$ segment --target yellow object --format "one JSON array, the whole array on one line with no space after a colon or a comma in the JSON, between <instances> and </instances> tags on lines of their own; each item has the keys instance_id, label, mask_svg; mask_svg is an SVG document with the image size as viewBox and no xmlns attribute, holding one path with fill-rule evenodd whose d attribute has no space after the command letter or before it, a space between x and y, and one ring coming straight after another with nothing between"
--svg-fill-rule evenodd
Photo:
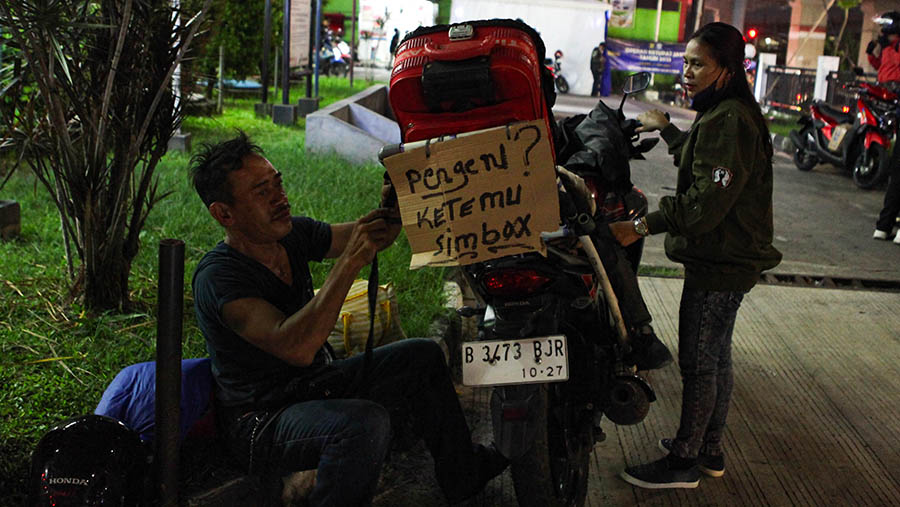
<instances>
[{"instance_id":1,"label":"yellow object","mask_svg":"<svg viewBox=\"0 0 900 507\"><path fill-rule=\"evenodd\" d=\"M364 352L369 330L368 281L363 278L354 281L342 306L341 312L333 330L327 339L339 359ZM379 285L373 331L373 348L406 338L398 317L397 299L392 284Z\"/></svg>"}]
</instances>

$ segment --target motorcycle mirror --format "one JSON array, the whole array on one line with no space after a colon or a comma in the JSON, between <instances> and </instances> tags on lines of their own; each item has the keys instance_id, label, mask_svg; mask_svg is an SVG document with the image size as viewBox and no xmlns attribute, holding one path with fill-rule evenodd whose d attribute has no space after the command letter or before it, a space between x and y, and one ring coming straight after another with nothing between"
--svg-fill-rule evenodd
<instances>
[{"instance_id":1,"label":"motorcycle mirror","mask_svg":"<svg viewBox=\"0 0 900 507\"><path fill-rule=\"evenodd\" d=\"M624 105L624 103L628 95L645 90L649 85L651 77L651 73L644 71L627 76L622 88L623 94L622 100L618 109L621 111Z\"/></svg>"},{"instance_id":2,"label":"motorcycle mirror","mask_svg":"<svg viewBox=\"0 0 900 507\"><path fill-rule=\"evenodd\" d=\"M642 71L628 76L626 79L622 89L623 93L627 95L639 92L645 90L649 85L651 76L649 72Z\"/></svg>"}]
</instances>

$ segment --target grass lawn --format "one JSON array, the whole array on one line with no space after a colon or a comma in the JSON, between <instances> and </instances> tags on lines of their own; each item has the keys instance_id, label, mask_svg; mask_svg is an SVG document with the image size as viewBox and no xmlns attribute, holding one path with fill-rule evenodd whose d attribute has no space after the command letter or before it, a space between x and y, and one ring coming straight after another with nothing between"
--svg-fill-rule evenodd
<instances>
[{"instance_id":1,"label":"grass lawn","mask_svg":"<svg viewBox=\"0 0 900 507\"><path fill-rule=\"evenodd\" d=\"M767 116L769 120L769 129L772 134L778 134L787 137L789 136L791 130L799 129L797 121L799 117L799 113L788 113L775 111L771 111Z\"/></svg>"},{"instance_id":2,"label":"grass lawn","mask_svg":"<svg viewBox=\"0 0 900 507\"><path fill-rule=\"evenodd\" d=\"M68 281L58 213L40 183L26 170L20 170L0 192L0 198L18 200L22 210L22 234L14 241L0 242L0 418L0 505L22 505L31 450L39 438L53 425L72 416L92 413L104 389L123 366L155 359L158 244L165 237L186 241L183 357L205 356L204 341L194 321L190 286L192 272L202 255L224 237L221 229L208 214L188 181L189 154L175 152L167 154L157 169L161 189L174 192L154 208L141 235L142 249L133 264L130 281L131 297L141 310L131 314L88 315L68 294ZM224 116L187 118L182 129L192 134L195 150L202 142L214 142L232 136L238 126L263 148L272 164L282 172L294 212L331 222L353 221L378 204L383 169L377 166L357 167L334 157L309 156L304 152L305 124L301 119L295 127L281 127L253 115L254 99L227 100ZM399 297L400 318L409 337L426 335L431 322L442 312L443 269L407 270L411 251L403 235L394 246L379 256L381 282L393 281ZM373 84L359 78L352 91L346 78L321 78L322 107ZM315 283L320 286L331 264L312 265ZM299 86L292 96L300 97Z\"/></svg>"}]
</instances>

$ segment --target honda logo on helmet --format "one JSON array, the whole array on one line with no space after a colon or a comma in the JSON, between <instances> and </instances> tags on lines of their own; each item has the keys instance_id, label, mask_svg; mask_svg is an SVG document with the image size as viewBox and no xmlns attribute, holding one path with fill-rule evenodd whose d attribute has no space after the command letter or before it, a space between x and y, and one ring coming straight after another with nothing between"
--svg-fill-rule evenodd
<instances>
[{"instance_id":1,"label":"honda logo on helmet","mask_svg":"<svg viewBox=\"0 0 900 507\"><path fill-rule=\"evenodd\" d=\"M55 477L48 480L49 485L69 485L88 486L90 483L90 479L86 479L70 477Z\"/></svg>"}]
</instances>

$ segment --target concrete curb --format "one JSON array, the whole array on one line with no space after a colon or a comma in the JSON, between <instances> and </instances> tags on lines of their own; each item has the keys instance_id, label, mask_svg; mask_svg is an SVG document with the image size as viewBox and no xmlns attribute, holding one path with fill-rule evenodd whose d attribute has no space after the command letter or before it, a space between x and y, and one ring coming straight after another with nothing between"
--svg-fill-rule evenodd
<instances>
[{"instance_id":1,"label":"concrete curb","mask_svg":"<svg viewBox=\"0 0 900 507\"><path fill-rule=\"evenodd\" d=\"M387 94L387 87L383 85L375 85L346 99L339 101L311 114L306 117L306 152L325 153L334 152L354 164L378 164L378 152L385 144L400 143L400 130L390 111Z\"/></svg>"},{"instance_id":2,"label":"concrete curb","mask_svg":"<svg viewBox=\"0 0 900 507\"><path fill-rule=\"evenodd\" d=\"M778 134L771 134L773 146L775 150L787 154L792 155L794 151L794 147L792 142L789 137Z\"/></svg>"}]
</instances>

